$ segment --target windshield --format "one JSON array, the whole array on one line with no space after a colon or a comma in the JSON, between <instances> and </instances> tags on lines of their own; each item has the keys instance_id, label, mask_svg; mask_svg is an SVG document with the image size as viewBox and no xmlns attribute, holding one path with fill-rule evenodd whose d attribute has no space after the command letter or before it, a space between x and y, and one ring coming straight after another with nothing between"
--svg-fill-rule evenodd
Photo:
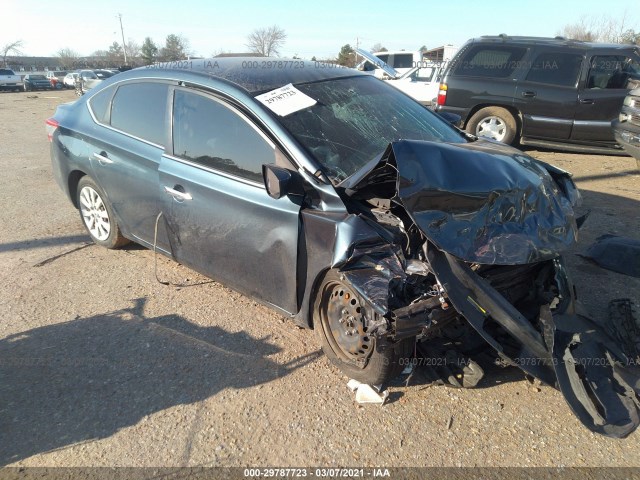
<instances>
[{"instance_id":1,"label":"windshield","mask_svg":"<svg viewBox=\"0 0 640 480\"><path fill-rule=\"evenodd\" d=\"M359 76L305 84L295 85L300 90L318 102L311 107L280 118L285 127L310 153L334 183L338 183L354 173L383 151L391 142L402 139L465 143L464 137L435 114L389 85L369 76Z\"/></svg>"},{"instance_id":2,"label":"windshield","mask_svg":"<svg viewBox=\"0 0 640 480\"><path fill-rule=\"evenodd\" d=\"M45 76L43 75L29 75L29 78L33 80L46 80Z\"/></svg>"}]
</instances>

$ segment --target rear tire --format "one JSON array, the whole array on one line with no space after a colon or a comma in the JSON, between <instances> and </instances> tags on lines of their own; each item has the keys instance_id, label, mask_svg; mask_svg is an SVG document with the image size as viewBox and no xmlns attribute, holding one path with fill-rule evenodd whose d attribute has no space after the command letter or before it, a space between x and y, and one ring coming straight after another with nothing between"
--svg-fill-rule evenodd
<instances>
[{"instance_id":1,"label":"rear tire","mask_svg":"<svg viewBox=\"0 0 640 480\"><path fill-rule=\"evenodd\" d=\"M482 138L489 138L509 145L513 143L517 132L517 124L513 115L507 110L501 107L485 107L476 112L469 120L466 127L467 132Z\"/></svg>"},{"instance_id":2,"label":"rear tire","mask_svg":"<svg viewBox=\"0 0 640 480\"><path fill-rule=\"evenodd\" d=\"M410 338L394 344L367 335L367 322L364 313L370 318L376 315L360 295L345 282L340 279L339 273L335 270L330 270L326 275L317 294L314 306L314 327L326 357L348 377L370 385L376 385L385 383L397 376L408 363L415 341ZM384 346L378 342L385 342Z\"/></svg>"},{"instance_id":3,"label":"rear tire","mask_svg":"<svg viewBox=\"0 0 640 480\"><path fill-rule=\"evenodd\" d=\"M112 209L104 193L98 185L89 176L85 176L80 179L77 189L77 203L82 221L93 242L108 249L114 249L120 247L130 242L122 234L117 223Z\"/></svg>"}]
</instances>

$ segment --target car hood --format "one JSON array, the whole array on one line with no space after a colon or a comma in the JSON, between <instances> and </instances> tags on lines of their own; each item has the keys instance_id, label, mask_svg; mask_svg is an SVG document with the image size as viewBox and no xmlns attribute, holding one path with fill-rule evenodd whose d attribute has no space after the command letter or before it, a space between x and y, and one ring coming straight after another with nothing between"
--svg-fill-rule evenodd
<instances>
[{"instance_id":1,"label":"car hood","mask_svg":"<svg viewBox=\"0 0 640 480\"><path fill-rule=\"evenodd\" d=\"M580 196L568 173L534 159L513 148L482 140L463 144L452 144L422 141L403 140L391 143L377 164L367 171L354 176L345 189L351 197L369 199L379 197L390 198L394 204L402 206L416 226L440 249L465 261L474 263L512 265L538 262L556 257L576 242L578 229L573 208L579 201Z\"/></svg>"},{"instance_id":2,"label":"car hood","mask_svg":"<svg viewBox=\"0 0 640 480\"><path fill-rule=\"evenodd\" d=\"M388 75L392 78L397 78L401 75L392 67L371 53L365 50L357 48L356 52L374 65L380 68Z\"/></svg>"}]
</instances>

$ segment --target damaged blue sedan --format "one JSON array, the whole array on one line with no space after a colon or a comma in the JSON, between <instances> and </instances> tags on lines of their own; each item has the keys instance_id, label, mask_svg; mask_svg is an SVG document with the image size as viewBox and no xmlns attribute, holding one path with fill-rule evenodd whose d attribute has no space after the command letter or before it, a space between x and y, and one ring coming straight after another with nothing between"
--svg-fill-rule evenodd
<instances>
[{"instance_id":1,"label":"damaged blue sedan","mask_svg":"<svg viewBox=\"0 0 640 480\"><path fill-rule=\"evenodd\" d=\"M470 136L391 86L358 71L297 60L226 58L177 62L136 69L110 78L71 105L61 105L47 123L55 179L74 205L94 243L113 249L132 241L153 249L276 309L299 325L316 330L326 356L348 376L368 384L383 384L399 374L417 353L442 360L451 367L440 371L446 382L475 387L483 371L471 357L474 351L492 349L494 356L559 389L576 415L591 431L623 438L639 425L639 380L637 343L618 340L634 335L620 327L595 322L580 308L561 255L576 242L580 220L573 211L581 198L569 174L510 147Z\"/></svg>"}]
</instances>

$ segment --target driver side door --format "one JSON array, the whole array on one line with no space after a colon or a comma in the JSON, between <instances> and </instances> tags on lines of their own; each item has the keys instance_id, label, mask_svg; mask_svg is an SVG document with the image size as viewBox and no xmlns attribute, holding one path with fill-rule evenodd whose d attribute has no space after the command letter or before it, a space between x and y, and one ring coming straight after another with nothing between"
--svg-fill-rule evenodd
<instances>
[{"instance_id":1,"label":"driver side door","mask_svg":"<svg viewBox=\"0 0 640 480\"><path fill-rule=\"evenodd\" d=\"M173 92L172 113L172 144L161 159L159 171L161 203L172 254L175 259L239 291L291 313L297 312L296 283L300 204L286 196L276 200L268 195L262 180L262 165L276 162L276 146L249 117L222 99L210 94L187 88L175 88Z\"/></svg>"}]
</instances>

